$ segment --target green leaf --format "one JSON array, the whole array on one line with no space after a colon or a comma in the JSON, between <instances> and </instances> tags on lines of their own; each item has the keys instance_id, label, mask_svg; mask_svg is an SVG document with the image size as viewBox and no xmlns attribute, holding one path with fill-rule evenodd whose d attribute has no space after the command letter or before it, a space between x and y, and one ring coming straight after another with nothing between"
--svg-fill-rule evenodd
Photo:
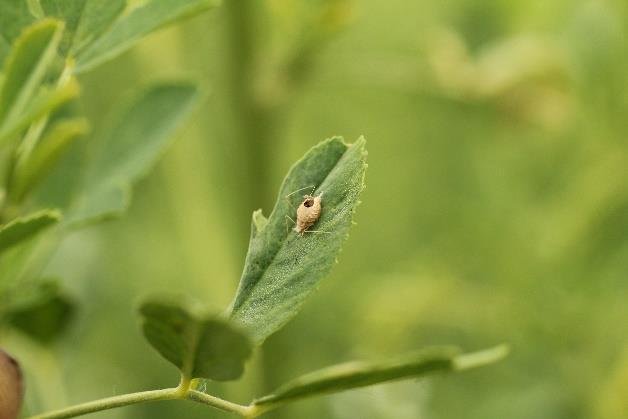
<instances>
[{"instance_id":1,"label":"green leaf","mask_svg":"<svg viewBox=\"0 0 628 419\"><path fill-rule=\"evenodd\" d=\"M49 261L55 249L55 244L58 244L58 229L49 228L26 240L22 240L4 251L0 255L0 317L14 309L29 305L41 300L43 296L48 295L47 289L41 279L41 273Z\"/></svg>"},{"instance_id":2,"label":"green leaf","mask_svg":"<svg viewBox=\"0 0 628 419\"><path fill-rule=\"evenodd\" d=\"M254 212L250 243L241 280L232 308L231 317L244 326L258 344L295 316L308 296L318 285L320 281L330 270L352 223L352 216L359 202L359 196L364 186L366 163L365 139L361 138L352 145L345 144L341 138L332 138L317 145L292 167L282 185L277 202L269 219L264 218L260 211ZM296 190L316 186L315 196L323 193L321 217L312 229L328 232L319 234L313 233L302 236L286 228L286 215L295 218L296 210L302 199L294 193L289 200L284 198Z\"/></svg>"},{"instance_id":3,"label":"green leaf","mask_svg":"<svg viewBox=\"0 0 628 419\"><path fill-rule=\"evenodd\" d=\"M37 91L50 65L54 59L62 31L62 24L56 21L47 19L37 23L26 29L16 42L7 59L4 71L5 76L0 95L0 132L4 131L6 126L11 126L14 122L22 114Z\"/></svg>"},{"instance_id":4,"label":"green leaf","mask_svg":"<svg viewBox=\"0 0 628 419\"><path fill-rule=\"evenodd\" d=\"M89 0L84 10L82 17L78 26L74 41L72 47L72 52L75 54L82 49L87 46L96 39L111 26L119 15L124 11L126 4L126 0Z\"/></svg>"},{"instance_id":5,"label":"green leaf","mask_svg":"<svg viewBox=\"0 0 628 419\"><path fill-rule=\"evenodd\" d=\"M131 199L131 190L129 186L124 184L117 185L113 184L108 184L101 187L95 188L88 191L83 195L78 203L78 207L71 211L67 219L67 225L74 227L82 227L86 225L102 222L114 219L122 215L128 209Z\"/></svg>"},{"instance_id":6,"label":"green leaf","mask_svg":"<svg viewBox=\"0 0 628 419\"><path fill-rule=\"evenodd\" d=\"M32 270L38 267L32 264L38 245L46 235L42 234L30 240L22 241L0 253L0 316L15 304L19 304L24 300L30 298L30 294L37 294L36 286L23 285L32 278Z\"/></svg>"},{"instance_id":7,"label":"green leaf","mask_svg":"<svg viewBox=\"0 0 628 419\"><path fill-rule=\"evenodd\" d=\"M42 89L38 95L34 97L24 111L10 122L1 127L0 134L0 143L13 137L27 128L36 120L55 111L79 95L79 86L75 79L71 79L68 83L58 86L51 90L46 89Z\"/></svg>"},{"instance_id":8,"label":"green leaf","mask_svg":"<svg viewBox=\"0 0 628 419\"><path fill-rule=\"evenodd\" d=\"M69 48L72 42L72 39L80 21L81 16L88 2L87 0L40 0L41 7L46 16L48 16L59 19L65 22L65 30L60 48L65 53Z\"/></svg>"},{"instance_id":9,"label":"green leaf","mask_svg":"<svg viewBox=\"0 0 628 419\"><path fill-rule=\"evenodd\" d=\"M131 47L142 38L152 32L186 17L194 15L211 8L216 4L216 0L152 0L147 3L135 9L115 22L104 34L79 53L77 61L76 72L83 72L91 69L98 65L115 57Z\"/></svg>"},{"instance_id":10,"label":"green leaf","mask_svg":"<svg viewBox=\"0 0 628 419\"><path fill-rule=\"evenodd\" d=\"M48 299L51 294L53 294L58 286L54 281L38 279L30 281L25 281L9 289L4 289L0 288L0 320L12 311L19 310L35 305L42 301Z\"/></svg>"},{"instance_id":11,"label":"green leaf","mask_svg":"<svg viewBox=\"0 0 628 419\"><path fill-rule=\"evenodd\" d=\"M0 349L0 411L2 419L17 419L20 411L24 391L22 375L19 365L16 360Z\"/></svg>"},{"instance_id":12,"label":"green leaf","mask_svg":"<svg viewBox=\"0 0 628 419\"><path fill-rule=\"evenodd\" d=\"M373 385L381 383L420 377L440 372L448 372L459 371L492 363L502 359L507 353L507 347L500 346L470 354L460 355L457 348L432 348L394 359L378 362L362 362L358 361L337 365L307 374L280 387L272 394L255 400L254 405L259 407L263 410L272 405L276 406L291 401Z\"/></svg>"},{"instance_id":13,"label":"green leaf","mask_svg":"<svg viewBox=\"0 0 628 419\"><path fill-rule=\"evenodd\" d=\"M62 20L66 23L66 30L63 42L62 49L65 53L69 50L76 51L99 35L108 28L120 13L124 10L125 4L125 0L40 0L41 6L46 15L54 17Z\"/></svg>"},{"instance_id":14,"label":"green leaf","mask_svg":"<svg viewBox=\"0 0 628 419\"><path fill-rule=\"evenodd\" d=\"M79 224L112 217L124 211L129 201L130 186L149 171L169 144L176 131L189 116L197 104L201 96L198 90L193 84L185 83L157 85L142 91L126 106L122 107L121 111L106 134L99 141L100 148L95 155L94 160L89 163L87 178L76 206L67 221L72 224Z\"/></svg>"},{"instance_id":15,"label":"green leaf","mask_svg":"<svg viewBox=\"0 0 628 419\"><path fill-rule=\"evenodd\" d=\"M189 379L196 378L205 378L221 381L233 380L238 378L242 375L244 368L244 363L250 356L253 346L247 337L224 318L192 315L178 304L163 302L147 302L142 305L140 311L143 317L143 331L147 340L162 356L180 369L183 376Z\"/></svg>"},{"instance_id":16,"label":"green leaf","mask_svg":"<svg viewBox=\"0 0 628 419\"><path fill-rule=\"evenodd\" d=\"M8 249L34 237L45 229L58 222L61 216L58 211L50 210L43 210L26 216L17 218L4 225L0 226L0 254Z\"/></svg>"},{"instance_id":17,"label":"green leaf","mask_svg":"<svg viewBox=\"0 0 628 419\"><path fill-rule=\"evenodd\" d=\"M59 337L66 329L72 318L75 311L75 304L73 300L61 292L59 285L56 281L47 281L42 283L36 299L25 305L11 311L9 315L9 323L14 327L20 330L34 339L45 344L49 344Z\"/></svg>"},{"instance_id":18,"label":"green leaf","mask_svg":"<svg viewBox=\"0 0 628 419\"><path fill-rule=\"evenodd\" d=\"M18 38L24 27L30 25L35 19L28 6L28 2L24 0L2 0L0 3L0 41L8 46L12 44L14 40Z\"/></svg>"},{"instance_id":19,"label":"green leaf","mask_svg":"<svg viewBox=\"0 0 628 419\"><path fill-rule=\"evenodd\" d=\"M51 171L55 164L75 139L85 134L88 129L87 121L83 118L74 118L76 119L63 120L53 125L50 130L42 139L25 161L15 167L14 174L9 191L11 195L11 200L15 202L21 202L26 195Z\"/></svg>"},{"instance_id":20,"label":"green leaf","mask_svg":"<svg viewBox=\"0 0 628 419\"><path fill-rule=\"evenodd\" d=\"M0 37L0 63L3 63L6 56L9 53L11 45L1 36ZM0 73L0 89L2 85L2 76Z\"/></svg>"}]
</instances>

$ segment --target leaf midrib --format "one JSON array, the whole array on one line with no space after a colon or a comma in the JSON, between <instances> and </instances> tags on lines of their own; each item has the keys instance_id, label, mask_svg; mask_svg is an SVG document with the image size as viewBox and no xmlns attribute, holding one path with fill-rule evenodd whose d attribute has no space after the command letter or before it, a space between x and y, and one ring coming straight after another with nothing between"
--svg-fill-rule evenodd
<instances>
[{"instance_id":1,"label":"leaf midrib","mask_svg":"<svg viewBox=\"0 0 628 419\"><path fill-rule=\"evenodd\" d=\"M197 319L193 319L191 327L190 348L190 353L189 360L184 360L184 364L182 367L182 374L185 378L190 379L195 378L191 376L193 375L195 362L197 358L197 354L200 342L200 337L202 330L202 322Z\"/></svg>"}]
</instances>

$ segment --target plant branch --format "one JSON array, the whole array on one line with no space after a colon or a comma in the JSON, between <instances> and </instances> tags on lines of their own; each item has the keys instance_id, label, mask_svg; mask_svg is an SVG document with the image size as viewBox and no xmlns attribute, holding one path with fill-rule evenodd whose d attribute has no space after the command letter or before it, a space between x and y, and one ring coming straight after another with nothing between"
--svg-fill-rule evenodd
<instances>
[{"instance_id":1,"label":"plant branch","mask_svg":"<svg viewBox=\"0 0 628 419\"><path fill-rule=\"evenodd\" d=\"M191 390L187 392L186 398L190 400L208 405L224 411L236 413L244 417L254 417L252 414L254 409L253 406L247 406L241 405L195 390Z\"/></svg>"},{"instance_id":2,"label":"plant branch","mask_svg":"<svg viewBox=\"0 0 628 419\"><path fill-rule=\"evenodd\" d=\"M112 409L129 405L153 401L172 400L189 400L204 404L228 412L237 414L244 417L252 418L257 416L263 412L254 405L248 406L241 405L224 400L214 396L190 389L190 379L182 378L180 385L175 388L147 391L116 396L93 401L65 408L50 412L32 416L27 419L59 419L76 417L91 413Z\"/></svg>"},{"instance_id":3,"label":"plant branch","mask_svg":"<svg viewBox=\"0 0 628 419\"><path fill-rule=\"evenodd\" d=\"M179 388L168 388L170 389L154 390L128 394L106 398L85 403L30 417L29 419L58 419L75 417L91 413L144 402L163 400L173 400L182 398Z\"/></svg>"}]
</instances>

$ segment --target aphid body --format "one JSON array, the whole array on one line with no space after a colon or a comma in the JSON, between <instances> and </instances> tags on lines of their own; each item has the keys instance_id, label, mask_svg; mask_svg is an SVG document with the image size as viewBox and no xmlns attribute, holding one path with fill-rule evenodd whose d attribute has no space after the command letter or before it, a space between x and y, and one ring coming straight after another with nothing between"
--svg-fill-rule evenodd
<instances>
[{"instance_id":1,"label":"aphid body","mask_svg":"<svg viewBox=\"0 0 628 419\"><path fill-rule=\"evenodd\" d=\"M296 219L294 231L301 235L305 233L307 229L313 225L320 218L322 207L321 202L322 198L322 194L318 196L305 195L303 201L297 209Z\"/></svg>"}]
</instances>

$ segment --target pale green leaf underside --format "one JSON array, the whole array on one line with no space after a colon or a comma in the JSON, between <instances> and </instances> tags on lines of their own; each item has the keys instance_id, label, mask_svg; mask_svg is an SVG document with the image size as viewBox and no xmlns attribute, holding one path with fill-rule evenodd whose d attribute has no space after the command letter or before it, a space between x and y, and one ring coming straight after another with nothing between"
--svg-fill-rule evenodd
<instances>
[{"instance_id":1,"label":"pale green leaf underside","mask_svg":"<svg viewBox=\"0 0 628 419\"><path fill-rule=\"evenodd\" d=\"M251 239L239 288L232 306L232 318L244 326L258 344L295 316L307 297L317 286L320 280L330 271L351 225L353 213L359 202L359 195L363 188L366 165L365 139L361 138L352 145L345 144L341 138L336 137L323 142L313 148L291 168L280 190L278 199L271 215L267 220L258 210L253 216ZM316 186L315 195L323 194L321 217L311 229L329 233L306 233L303 237L286 228L286 215L294 219L297 208L305 191L291 196L289 201L285 197L292 192L310 186Z\"/></svg>"},{"instance_id":2,"label":"pale green leaf underside","mask_svg":"<svg viewBox=\"0 0 628 419\"><path fill-rule=\"evenodd\" d=\"M435 373L459 371L492 363L502 359L507 353L507 347L499 346L483 351L461 355L459 350L455 348L433 348L394 359L378 362L351 362L330 367L304 375L280 387L272 394L256 400L254 404L261 407L281 404L295 400L343 391L387 382L420 377Z\"/></svg>"},{"instance_id":3,"label":"pale green leaf underside","mask_svg":"<svg viewBox=\"0 0 628 419\"><path fill-rule=\"evenodd\" d=\"M58 211L50 210L45 210L26 216L18 218L0 227L0 254L10 248L32 238L48 227L59 221L60 215Z\"/></svg>"},{"instance_id":4,"label":"pale green leaf underside","mask_svg":"<svg viewBox=\"0 0 628 419\"><path fill-rule=\"evenodd\" d=\"M199 101L201 95L195 85L188 83L174 83L153 86L141 91L125 106L120 109L110 128L98 141L99 148L89 164L87 177L79 195L77 204L68 217L68 223L76 224L106 219L124 211L129 201L131 185L149 171L170 143L176 131L187 119Z\"/></svg>"},{"instance_id":5,"label":"pale green leaf underside","mask_svg":"<svg viewBox=\"0 0 628 419\"><path fill-rule=\"evenodd\" d=\"M173 23L181 19L201 12L210 8L216 4L216 0L152 0L135 9L112 24L109 29L100 37L78 53L76 71L81 72L89 70L98 65L117 56L128 49L143 37L160 28Z\"/></svg>"},{"instance_id":6,"label":"pale green leaf underside","mask_svg":"<svg viewBox=\"0 0 628 419\"><path fill-rule=\"evenodd\" d=\"M166 302L148 302L143 304L140 310L143 317L143 331L147 340L162 356L180 369L183 376L189 379L196 378L205 378L220 381L234 380L242 375L244 368L244 363L250 356L252 349L252 345L247 337L225 319L214 317L203 317L192 315L178 304Z\"/></svg>"}]
</instances>

